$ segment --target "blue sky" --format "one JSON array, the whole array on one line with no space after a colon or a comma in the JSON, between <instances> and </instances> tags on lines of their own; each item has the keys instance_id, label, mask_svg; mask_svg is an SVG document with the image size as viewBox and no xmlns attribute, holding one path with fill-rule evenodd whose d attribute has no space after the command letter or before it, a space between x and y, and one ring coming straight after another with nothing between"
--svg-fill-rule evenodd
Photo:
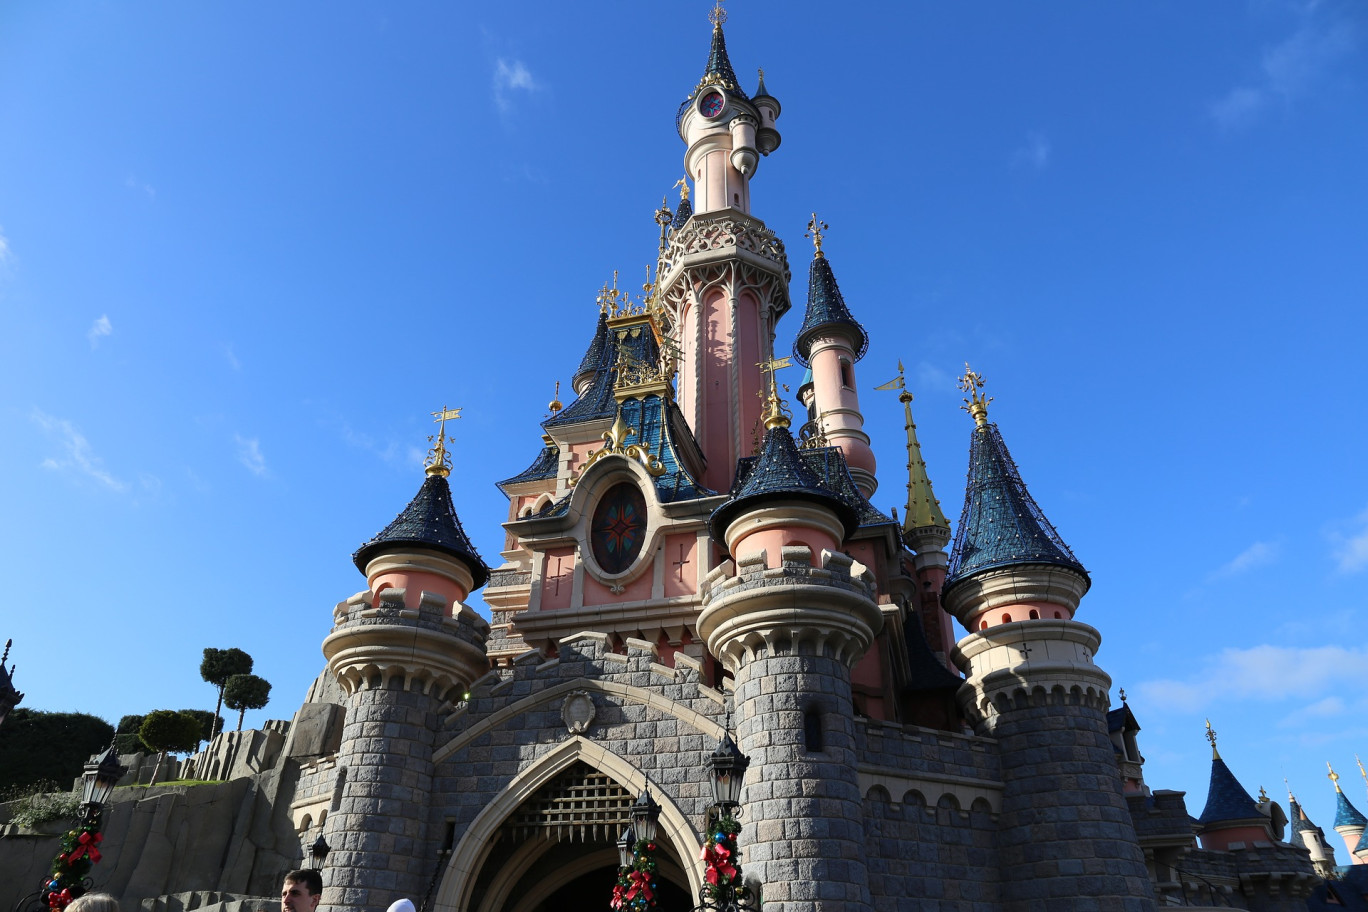
<instances>
[{"instance_id":1,"label":"blue sky","mask_svg":"<svg viewBox=\"0 0 1368 912\"><path fill-rule=\"evenodd\" d=\"M244 648L275 687L272 704L246 721L291 715L317 671L333 605L363 585L348 555L417 491L431 410L458 405L453 486L465 525L489 563L498 563L506 502L492 484L530 463L555 380L568 381L593 328L595 291L616 270L635 288L656 248L652 213L683 168L673 117L707 59L707 3L118 4L13 2L0 9L0 412L9 433L0 457L0 540L12 578L1 624L30 707L119 714L213 703L196 670L203 646ZM783 145L757 173L753 210L787 241L800 305L810 250L802 235L812 209L832 225L825 245L848 303L873 338L857 376L882 475L878 506L902 504L901 412L894 394L872 391L906 362L925 457L948 515L958 518L971 424L952 380L967 360L986 377L997 421L1035 496L1095 579L1079 615L1104 633L1099 658L1140 718L1149 785L1187 790L1195 814L1206 797L1208 715L1229 764L1250 790L1282 795L1284 775L1322 826L1334 815L1324 761L1340 769L1352 801L1368 810L1352 755L1367 754L1368 478L1363 470L1368 272L1368 13L1348 0L1111 3L832 4L736 0L726 27L733 64L749 86L759 65L782 106ZM798 313L780 323L779 347L790 346Z\"/></svg>"}]
</instances>

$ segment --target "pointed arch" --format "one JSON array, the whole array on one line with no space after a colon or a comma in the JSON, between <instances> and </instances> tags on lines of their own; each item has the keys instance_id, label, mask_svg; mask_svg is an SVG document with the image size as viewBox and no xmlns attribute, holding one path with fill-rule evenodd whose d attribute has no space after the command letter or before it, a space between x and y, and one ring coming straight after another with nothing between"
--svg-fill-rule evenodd
<instances>
[{"instance_id":1,"label":"pointed arch","mask_svg":"<svg viewBox=\"0 0 1368 912\"><path fill-rule=\"evenodd\" d=\"M578 760L609 776L631 792L639 793L652 785L652 794L661 805L659 840L672 848L676 856L683 861L689 894L698 895L703 883L699 866L690 862L698 857L702 843L699 833L671 796L663 791L629 760L582 736L574 735L518 773L484 808L470 824L450 855L435 901L436 912L468 911L471 890L488 857L498 828L538 789Z\"/></svg>"}]
</instances>

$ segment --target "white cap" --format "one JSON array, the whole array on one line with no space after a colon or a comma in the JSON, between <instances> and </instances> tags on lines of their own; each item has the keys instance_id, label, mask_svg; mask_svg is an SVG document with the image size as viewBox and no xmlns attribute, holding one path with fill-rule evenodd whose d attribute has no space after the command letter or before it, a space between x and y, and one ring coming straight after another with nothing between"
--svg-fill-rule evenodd
<instances>
[{"instance_id":1,"label":"white cap","mask_svg":"<svg viewBox=\"0 0 1368 912\"><path fill-rule=\"evenodd\" d=\"M405 898L395 901L388 907L387 912L416 912L415 907L411 900Z\"/></svg>"}]
</instances>

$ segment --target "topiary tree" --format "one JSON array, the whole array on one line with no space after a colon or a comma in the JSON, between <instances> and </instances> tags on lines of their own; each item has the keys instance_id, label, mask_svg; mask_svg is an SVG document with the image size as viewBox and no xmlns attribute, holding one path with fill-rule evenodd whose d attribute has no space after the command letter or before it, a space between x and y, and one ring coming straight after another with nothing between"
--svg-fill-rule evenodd
<instances>
[{"instance_id":1,"label":"topiary tree","mask_svg":"<svg viewBox=\"0 0 1368 912\"><path fill-rule=\"evenodd\" d=\"M163 754L168 753L189 753L197 748L201 733L201 721L194 716L185 712L166 710L155 710L147 714L139 730L139 736L149 749L160 754L149 784L154 784L158 778Z\"/></svg>"},{"instance_id":2,"label":"topiary tree","mask_svg":"<svg viewBox=\"0 0 1368 912\"><path fill-rule=\"evenodd\" d=\"M235 648L223 649L205 648L200 669L202 679L218 688L218 701L213 716L218 717L224 701L224 692L228 679L235 675L251 673L254 665L252 657L240 649ZM209 739L221 728L221 719L217 727L210 732Z\"/></svg>"},{"instance_id":3,"label":"topiary tree","mask_svg":"<svg viewBox=\"0 0 1368 912\"><path fill-rule=\"evenodd\" d=\"M66 713L17 708L10 712L0 730L0 789L12 786L24 786L44 780L55 780L67 787L82 773L85 761L108 746L114 734L114 727L104 720L84 713Z\"/></svg>"},{"instance_id":4,"label":"topiary tree","mask_svg":"<svg viewBox=\"0 0 1368 912\"><path fill-rule=\"evenodd\" d=\"M215 731L222 729L223 721L222 717L208 711L200 709L183 709L179 711L197 718L201 726L200 741L207 741L211 739ZM199 747L198 742L194 749L197 753Z\"/></svg>"},{"instance_id":5,"label":"topiary tree","mask_svg":"<svg viewBox=\"0 0 1368 912\"><path fill-rule=\"evenodd\" d=\"M237 729L240 733L246 709L260 709L267 705L271 688L270 683L256 675L242 674L230 677L225 688L224 701L228 708L239 710L239 719Z\"/></svg>"},{"instance_id":6,"label":"topiary tree","mask_svg":"<svg viewBox=\"0 0 1368 912\"><path fill-rule=\"evenodd\" d=\"M130 754L145 751L146 747L138 736L138 731L146 716L139 714L129 714L121 717L117 726L114 741L116 751L120 754Z\"/></svg>"}]
</instances>

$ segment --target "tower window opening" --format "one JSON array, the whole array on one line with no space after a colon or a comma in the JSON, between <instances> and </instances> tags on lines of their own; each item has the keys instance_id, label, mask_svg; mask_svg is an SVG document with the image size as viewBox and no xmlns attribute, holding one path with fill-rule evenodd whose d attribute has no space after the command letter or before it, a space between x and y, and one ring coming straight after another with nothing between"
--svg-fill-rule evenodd
<instances>
[{"instance_id":1,"label":"tower window opening","mask_svg":"<svg viewBox=\"0 0 1368 912\"><path fill-rule=\"evenodd\" d=\"M980 622L980 630L986 630L988 627L988 623L985 619Z\"/></svg>"},{"instance_id":2,"label":"tower window opening","mask_svg":"<svg viewBox=\"0 0 1368 912\"><path fill-rule=\"evenodd\" d=\"M739 207L739 194L734 193L733 196L734 206Z\"/></svg>"},{"instance_id":3,"label":"tower window opening","mask_svg":"<svg viewBox=\"0 0 1368 912\"><path fill-rule=\"evenodd\" d=\"M1029 619L1039 619L1039 612L1035 609L1031 609L1029 612Z\"/></svg>"},{"instance_id":4,"label":"tower window opening","mask_svg":"<svg viewBox=\"0 0 1368 912\"><path fill-rule=\"evenodd\" d=\"M1011 623L1011 618L1010 614L1004 613L1002 616L1002 623Z\"/></svg>"},{"instance_id":5,"label":"tower window opening","mask_svg":"<svg viewBox=\"0 0 1368 912\"><path fill-rule=\"evenodd\" d=\"M1054 618L1057 619L1062 619L1062 613L1059 611L1055 611L1054 614Z\"/></svg>"},{"instance_id":6,"label":"tower window opening","mask_svg":"<svg viewBox=\"0 0 1368 912\"><path fill-rule=\"evenodd\" d=\"M823 737L820 714L816 708L810 708L804 712L804 747L807 752L818 752L823 750Z\"/></svg>"},{"instance_id":7,"label":"tower window opening","mask_svg":"<svg viewBox=\"0 0 1368 912\"><path fill-rule=\"evenodd\" d=\"M853 389L854 385L853 370L850 361L843 358L840 361L841 382L844 388Z\"/></svg>"}]
</instances>

